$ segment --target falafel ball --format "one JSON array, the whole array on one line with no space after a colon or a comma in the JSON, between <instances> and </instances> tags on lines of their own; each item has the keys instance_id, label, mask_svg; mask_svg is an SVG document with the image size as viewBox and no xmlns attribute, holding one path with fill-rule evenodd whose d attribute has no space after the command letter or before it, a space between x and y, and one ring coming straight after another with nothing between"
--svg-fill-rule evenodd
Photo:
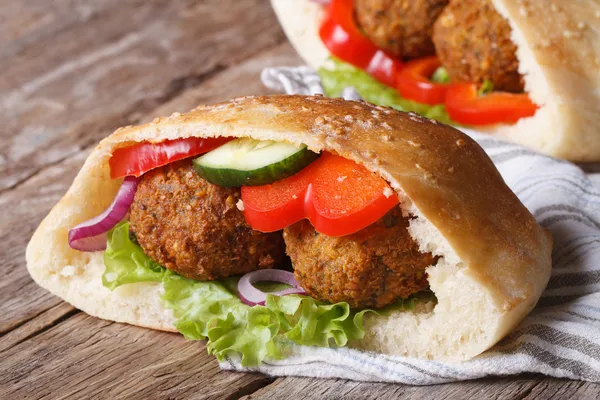
<instances>
[{"instance_id":1,"label":"falafel ball","mask_svg":"<svg viewBox=\"0 0 600 400\"><path fill-rule=\"evenodd\" d=\"M375 223L357 233L341 237L330 237L318 233L306 219L284 229L284 236L287 252L292 261L296 278L301 286L313 297L319 300L334 303L344 301L354 308L380 308L427 288L428 284L425 269L435 263L436 259L429 253L420 253L417 245L410 236L407 230L410 219L403 217L400 207L396 207Z\"/></svg>"},{"instance_id":2,"label":"falafel ball","mask_svg":"<svg viewBox=\"0 0 600 400\"><path fill-rule=\"evenodd\" d=\"M406 59L434 55L435 49L431 38L433 24L449 0L354 0L356 20L366 36L380 48L393 55Z\"/></svg>"},{"instance_id":3,"label":"falafel ball","mask_svg":"<svg viewBox=\"0 0 600 400\"><path fill-rule=\"evenodd\" d=\"M145 174L139 184L130 211L130 225L140 245L148 256L161 265L186 277L199 280L213 280L233 275L242 274L258 269L272 268L281 264L285 258L285 248L281 233L263 233L253 230L246 222L242 212L236 208L236 204L240 198L240 190L236 188L226 188L211 184L199 177L189 159L160 167Z\"/></svg>"},{"instance_id":4,"label":"falafel ball","mask_svg":"<svg viewBox=\"0 0 600 400\"><path fill-rule=\"evenodd\" d=\"M433 41L439 58L442 64L446 69L452 81L474 82L480 84L487 79L493 82L494 89L512 92L522 92L524 87L523 77L518 73L518 61L516 55L516 45L510 40L511 30L508 21L497 12L489 0L451 0L450 4L446 7L435 23L433 30Z\"/></svg>"}]
</instances>

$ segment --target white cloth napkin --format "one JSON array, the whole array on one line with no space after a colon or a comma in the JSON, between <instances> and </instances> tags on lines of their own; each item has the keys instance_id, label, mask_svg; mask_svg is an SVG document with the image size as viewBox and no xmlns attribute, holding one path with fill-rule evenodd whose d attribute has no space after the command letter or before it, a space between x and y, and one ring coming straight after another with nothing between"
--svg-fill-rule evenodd
<instances>
[{"instance_id":1,"label":"white cloth napkin","mask_svg":"<svg viewBox=\"0 0 600 400\"><path fill-rule=\"evenodd\" d=\"M479 378L490 375L506 375L527 372L536 372L552 376L600 382L600 174L586 174L574 164L542 155L518 145L507 143L473 131L465 131L484 148L496 165L506 182L543 227L551 231L554 239L553 270L549 283L537 306L511 334L490 350L470 361L461 363L445 363L384 355L345 348L335 349L290 345L291 356L283 360L270 360L258 367L249 369L241 367L238 360L231 358L221 364L224 369L259 371L271 375L294 375L423 385ZM263 71L262 80L269 88L290 93L311 94L323 92L318 75L308 67L293 68L270 68ZM355 98L356 93L349 89L345 95Z\"/></svg>"}]
</instances>

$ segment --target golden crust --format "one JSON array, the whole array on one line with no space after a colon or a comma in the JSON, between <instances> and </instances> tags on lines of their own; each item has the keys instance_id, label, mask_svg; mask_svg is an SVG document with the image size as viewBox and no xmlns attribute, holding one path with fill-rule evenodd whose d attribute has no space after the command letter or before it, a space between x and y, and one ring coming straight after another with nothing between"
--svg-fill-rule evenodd
<instances>
[{"instance_id":1,"label":"golden crust","mask_svg":"<svg viewBox=\"0 0 600 400\"><path fill-rule=\"evenodd\" d=\"M27 249L27 268L38 283L93 315L148 326L166 327L171 319L153 308L139 306L141 294L129 302L138 310L132 316L120 317L126 308L111 306L114 301L125 302L120 295L100 286L101 260L71 249L67 246L67 232L70 227L97 214L110 203L117 189L116 182L109 179L108 159L115 149L143 141L157 142L182 137L247 136L262 140L279 140L308 145L312 151L330 151L361 164L386 179L398 193L404 204L410 203L419 215L434 226L458 257L461 276L466 276L490 296L493 307L501 315L513 313L502 320L509 321L492 334L482 346L461 357L470 357L490 346L533 307L548 280L550 269L551 238L505 184L490 159L476 143L458 130L418 116L364 103L329 98L279 95L275 96L238 98L211 106L201 106L186 114L175 114L142 126L122 128L102 141L92 153L67 193L38 228ZM82 299L81 291L60 276L64 265L73 265L82 275L93 269L95 275L81 279L94 287L89 296ZM153 310L150 316L141 312L147 309Z\"/></svg>"},{"instance_id":2,"label":"golden crust","mask_svg":"<svg viewBox=\"0 0 600 400\"><path fill-rule=\"evenodd\" d=\"M516 55L516 47L510 38L511 30L507 20L496 11L490 0L473 0L469 2L459 1L451 2L442 12L434 25L432 38L438 58L446 70L452 82L474 82L479 85L488 80L492 82L495 90L506 91L518 93L523 91L524 85L523 77L517 72L519 64Z\"/></svg>"},{"instance_id":3,"label":"golden crust","mask_svg":"<svg viewBox=\"0 0 600 400\"><path fill-rule=\"evenodd\" d=\"M228 188L214 185L199 177L194 168L190 158L158 168L144 174L137 188L129 214L130 226L144 252L162 266L190 279L203 280L216 280L236 275L241 275L257 269L274 268L285 262L285 245L280 232L264 233L252 229L245 220L243 213L235 206L241 196L239 188Z\"/></svg>"},{"instance_id":4,"label":"golden crust","mask_svg":"<svg viewBox=\"0 0 600 400\"><path fill-rule=\"evenodd\" d=\"M435 257L430 253L419 252L419 246L410 235L408 228L411 218L403 216L401 207L394 207L383 217L369 226L353 234L341 237L330 237L318 233L308 220L302 220L284 229L283 235L287 252L294 268L294 274L301 287L313 298L331 303L346 302L354 309L381 308L393 303L399 298L406 298L429 287L425 270L435 264Z\"/></svg>"},{"instance_id":5,"label":"golden crust","mask_svg":"<svg viewBox=\"0 0 600 400\"><path fill-rule=\"evenodd\" d=\"M435 49L432 40L432 31L434 22L447 4L449 0L355 0L354 4L356 21L365 36L380 48L397 57L407 59L427 56L435 54Z\"/></svg>"}]
</instances>

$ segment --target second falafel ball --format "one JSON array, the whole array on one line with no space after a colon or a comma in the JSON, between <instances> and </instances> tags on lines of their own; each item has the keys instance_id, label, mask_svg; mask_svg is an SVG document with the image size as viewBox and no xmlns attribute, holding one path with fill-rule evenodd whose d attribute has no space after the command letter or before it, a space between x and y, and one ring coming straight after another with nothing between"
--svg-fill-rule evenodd
<instances>
[{"instance_id":1,"label":"second falafel ball","mask_svg":"<svg viewBox=\"0 0 600 400\"><path fill-rule=\"evenodd\" d=\"M240 190L236 188L226 188L211 184L199 177L189 159L160 167L145 174L139 184L130 212L130 226L144 252L159 264L188 278L200 280L212 280L245 273L258 269L271 268L281 265L285 259L285 248L281 233L263 233L253 230L246 222L242 212L236 208L236 204L240 198Z\"/></svg>"},{"instance_id":2,"label":"second falafel ball","mask_svg":"<svg viewBox=\"0 0 600 400\"><path fill-rule=\"evenodd\" d=\"M354 0L356 18L365 35L380 48L391 54L405 59L422 57L435 54L435 50L432 40L432 26L444 7L448 4L448 0Z\"/></svg>"},{"instance_id":3,"label":"second falafel ball","mask_svg":"<svg viewBox=\"0 0 600 400\"><path fill-rule=\"evenodd\" d=\"M494 84L494 89L512 92L522 92L524 87L523 77L518 72L518 60L516 56L516 45L510 40L511 30L508 21L497 12L489 0L451 0L450 4L446 7L435 23L433 30L433 40L437 54L442 64L446 69L452 81L474 82L480 84L486 80L490 80Z\"/></svg>"},{"instance_id":4,"label":"second falafel ball","mask_svg":"<svg viewBox=\"0 0 600 400\"><path fill-rule=\"evenodd\" d=\"M402 216L401 208L395 207L377 222L354 234L341 237L330 237L318 233L306 219L284 229L284 236L287 252L292 261L296 278L301 286L314 298L332 303L346 301L352 308L380 308L427 288L428 284L425 269L434 264L436 259L429 253L420 253L417 245L410 236L407 230L409 219Z\"/></svg>"}]
</instances>

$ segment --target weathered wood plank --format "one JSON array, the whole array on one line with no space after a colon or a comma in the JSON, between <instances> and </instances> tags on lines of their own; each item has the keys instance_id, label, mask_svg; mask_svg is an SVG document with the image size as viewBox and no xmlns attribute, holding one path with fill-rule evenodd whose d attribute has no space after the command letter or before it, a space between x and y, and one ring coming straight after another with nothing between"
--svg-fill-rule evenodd
<instances>
[{"instance_id":1,"label":"weathered wood plank","mask_svg":"<svg viewBox=\"0 0 600 400\"><path fill-rule=\"evenodd\" d=\"M1 261L3 268L3 278L0 282L0 304L2 304L2 314L0 318L0 333L7 332L48 309L57 305L62 301L36 285L29 276L25 267L25 248L36 227L44 216L58 201L66 191L87 156L87 152L80 152L66 161L45 169L39 174L33 177L16 189L0 194L0 247Z\"/></svg>"},{"instance_id":2,"label":"weathered wood plank","mask_svg":"<svg viewBox=\"0 0 600 400\"><path fill-rule=\"evenodd\" d=\"M293 398L316 399L384 399L388 398L418 400L427 398L440 399L519 399L528 395L535 386L541 382L544 378L540 376L525 377L521 376L509 378L491 378L473 381L429 386L414 386L380 383L365 383L343 380L318 380L310 378L289 377L281 378L250 395L244 399L286 399Z\"/></svg>"},{"instance_id":3,"label":"weathered wood plank","mask_svg":"<svg viewBox=\"0 0 600 400\"><path fill-rule=\"evenodd\" d=\"M546 378L533 388L523 399L531 400L536 399L552 400L565 399L571 400L586 399L600 399L600 385L595 383L567 380Z\"/></svg>"},{"instance_id":4,"label":"weathered wood plank","mask_svg":"<svg viewBox=\"0 0 600 400\"><path fill-rule=\"evenodd\" d=\"M59 1L49 0L29 0L25 2L13 2L9 0L5 0L0 2L0 44L0 63L23 52L27 47L45 37L47 38L54 37L68 30L75 24L89 21L95 18L102 18L103 13L121 4L120 0L106 0L94 3L82 0L63 0Z\"/></svg>"},{"instance_id":5,"label":"weathered wood plank","mask_svg":"<svg viewBox=\"0 0 600 400\"><path fill-rule=\"evenodd\" d=\"M104 398L108 399L193 398L218 399L241 396L269 383L274 379L258 374L241 374L220 371L217 361L207 354L204 342L187 341L180 335L113 323L78 313L60 324L45 331L20 344L0 353L0 398L7 399L30 398L42 399L46 398L59 399Z\"/></svg>"},{"instance_id":6,"label":"weathered wood plank","mask_svg":"<svg viewBox=\"0 0 600 400\"><path fill-rule=\"evenodd\" d=\"M264 87L260 80L260 73L266 66L301 65L303 62L288 43L284 42L234 67L229 68L199 85L187 90L180 95L156 108L151 114L165 116L177 111L183 113L200 104L208 104L232 98L237 96L252 95L261 95L271 93L268 89Z\"/></svg>"},{"instance_id":7,"label":"weathered wood plank","mask_svg":"<svg viewBox=\"0 0 600 400\"><path fill-rule=\"evenodd\" d=\"M0 190L13 187L48 164L56 162L95 142L119 126L137 122L140 116L209 76L285 40L268 2L243 2L232 0L120 1L104 7L103 2L75 2L81 6L88 4L88 10L67 18L68 30L63 25L62 15L72 11L73 0L54 0L47 19L39 15L29 28L17 32L16 47L0 59L1 78L0 83L0 110L5 122L0 129ZM19 7L27 9L28 1Z\"/></svg>"},{"instance_id":8,"label":"weathered wood plank","mask_svg":"<svg viewBox=\"0 0 600 400\"><path fill-rule=\"evenodd\" d=\"M0 339L0 352L21 343L47 329L59 323L73 315L79 311L69 304L65 302L59 302L57 305L43 312L15 329L10 331Z\"/></svg>"},{"instance_id":9,"label":"weathered wood plank","mask_svg":"<svg viewBox=\"0 0 600 400\"><path fill-rule=\"evenodd\" d=\"M3 222L0 226L0 256L5 275L0 282L0 302L3 306L3 312L0 318L0 333L6 332L48 309L57 305L61 301L37 286L28 275L24 265L24 253L25 247L34 230L41 220L66 191L94 143L57 164L46 168L14 189L0 194L0 218ZM143 121L147 121L158 115L168 115L175 111L183 111L188 110L201 103L209 103L223 100L241 94L263 94L268 92L259 81L259 74L264 66L298 63L299 61L290 45L282 44L251 59L224 71L203 82L196 87L185 91L181 95L145 114L135 117ZM129 118L127 114L123 114L125 119Z\"/></svg>"}]
</instances>

